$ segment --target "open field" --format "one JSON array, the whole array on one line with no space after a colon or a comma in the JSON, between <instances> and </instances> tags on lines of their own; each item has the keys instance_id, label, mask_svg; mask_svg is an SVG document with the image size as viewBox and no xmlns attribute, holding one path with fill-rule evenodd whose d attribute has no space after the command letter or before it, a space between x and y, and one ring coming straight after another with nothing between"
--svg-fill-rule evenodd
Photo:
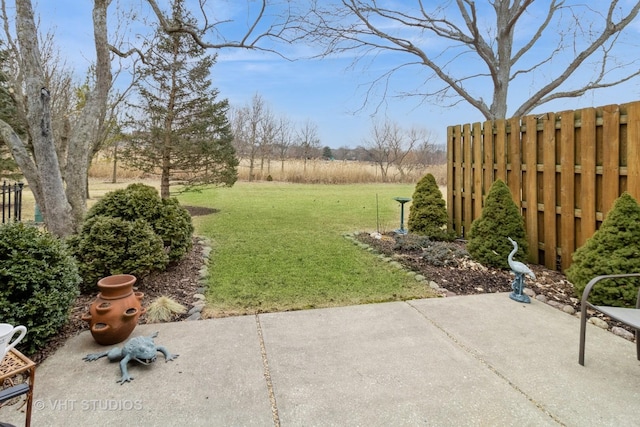
<instances>
[{"instance_id":1,"label":"open field","mask_svg":"<svg viewBox=\"0 0 640 427\"><path fill-rule=\"evenodd\" d=\"M258 159L254 165L254 172L253 176L255 181L267 181L269 175L273 181L297 183L334 184L379 183L383 181L379 166L371 162L348 161L330 161L319 159L311 159L306 161L295 159L288 159L283 162L279 160L274 160L262 162ZM416 167L406 172L406 176L402 179L396 167L389 167L388 176L388 182L395 183L415 183L427 173L432 173L440 186L446 185L446 164ZM113 164L109 157L100 157L94 161L90 170L90 177L107 181L111 181L113 174ZM117 170L117 180L146 179L155 178L144 173L119 166ZM238 168L238 180L243 181L249 181L249 163L248 159L242 159Z\"/></svg>"}]
</instances>

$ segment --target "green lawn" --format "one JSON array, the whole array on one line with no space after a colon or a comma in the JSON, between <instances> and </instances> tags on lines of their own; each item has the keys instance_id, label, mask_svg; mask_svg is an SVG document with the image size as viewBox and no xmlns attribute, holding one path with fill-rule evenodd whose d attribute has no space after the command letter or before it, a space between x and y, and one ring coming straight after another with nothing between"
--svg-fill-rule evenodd
<instances>
[{"instance_id":1,"label":"green lawn","mask_svg":"<svg viewBox=\"0 0 640 427\"><path fill-rule=\"evenodd\" d=\"M320 185L276 183L243 183L230 188L209 189L201 193L182 194L179 198L183 205L205 206L218 209L219 213L194 218L196 233L211 238L213 249L210 261L207 300L215 316L291 310L428 297L434 295L426 287L344 238L343 234L358 231L392 231L400 226L400 206L392 197L410 197L414 186L403 184ZM405 209L405 225L408 213Z\"/></svg>"}]
</instances>

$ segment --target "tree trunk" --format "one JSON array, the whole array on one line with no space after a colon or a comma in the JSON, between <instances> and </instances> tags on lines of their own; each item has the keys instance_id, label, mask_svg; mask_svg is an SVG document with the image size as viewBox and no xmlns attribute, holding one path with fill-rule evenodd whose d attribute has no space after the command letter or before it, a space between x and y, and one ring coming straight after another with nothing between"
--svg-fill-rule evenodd
<instances>
[{"instance_id":1,"label":"tree trunk","mask_svg":"<svg viewBox=\"0 0 640 427\"><path fill-rule=\"evenodd\" d=\"M15 159L26 179L42 212L46 226L51 233L61 237L71 234L82 221L86 208L86 197L88 190L88 170L91 154L90 145L102 129L106 112L107 99L112 80L107 28L107 10L111 0L94 0L93 16L94 34L97 58L96 69L96 85L87 95L86 103L69 135L68 149L57 152L52 129L51 106L51 94L44 84L45 78L31 0L16 0L16 31L19 48L20 66L22 80L16 83L24 88L27 131L29 141L33 147L33 156L25 143L6 122L0 121L0 134L9 146ZM67 158L61 158L66 151Z\"/></svg>"},{"instance_id":2,"label":"tree trunk","mask_svg":"<svg viewBox=\"0 0 640 427\"><path fill-rule=\"evenodd\" d=\"M72 209L72 219L74 227L81 223L86 209L86 198L88 191L87 180L91 154L91 144L97 137L102 128L105 119L108 94L111 87L112 76L110 65L110 55L107 33L107 8L112 0L95 0L93 11L94 36L97 59L96 68L96 86L88 93L86 103L80 114L79 119L71 134L69 150L69 156L67 160L66 195Z\"/></svg>"},{"instance_id":3,"label":"tree trunk","mask_svg":"<svg viewBox=\"0 0 640 427\"><path fill-rule=\"evenodd\" d=\"M24 75L25 92L27 100L27 123L33 147L34 158L19 156L16 160L22 169L31 188L38 188L42 191L33 192L42 211L47 228L55 235L62 236L70 234L73 230L72 208L65 197L64 184L54 143L51 123L50 106L50 95L44 84L44 77L33 10L29 0L18 0L16 4L16 29L20 50L22 71ZM8 141L24 146L24 142L12 138ZM21 151L19 146L12 147L12 152Z\"/></svg>"}]
</instances>

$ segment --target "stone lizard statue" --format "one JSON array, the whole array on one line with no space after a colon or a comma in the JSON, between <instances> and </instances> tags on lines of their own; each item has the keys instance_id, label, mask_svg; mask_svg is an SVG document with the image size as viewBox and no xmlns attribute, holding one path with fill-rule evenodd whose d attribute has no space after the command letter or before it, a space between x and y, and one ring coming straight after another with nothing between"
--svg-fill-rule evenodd
<instances>
[{"instance_id":1,"label":"stone lizard statue","mask_svg":"<svg viewBox=\"0 0 640 427\"><path fill-rule=\"evenodd\" d=\"M129 361L134 360L145 365L148 365L156 361L156 353L161 352L165 358L165 362L176 359L178 354L170 354L166 348L162 346L157 346L152 339L158 336L158 331L149 336L145 336L135 337L127 341L122 348L115 347L108 351L89 354L82 359L86 361L93 361L106 356L111 362L120 360L120 368L122 376L117 382L123 384L134 379L128 372L127 365Z\"/></svg>"}]
</instances>

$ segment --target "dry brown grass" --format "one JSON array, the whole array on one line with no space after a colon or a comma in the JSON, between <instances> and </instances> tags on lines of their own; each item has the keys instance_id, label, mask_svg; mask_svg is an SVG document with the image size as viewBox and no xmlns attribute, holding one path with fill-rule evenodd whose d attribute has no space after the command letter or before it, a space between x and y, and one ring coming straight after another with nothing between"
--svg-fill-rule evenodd
<instances>
[{"instance_id":1,"label":"dry brown grass","mask_svg":"<svg viewBox=\"0 0 640 427\"><path fill-rule=\"evenodd\" d=\"M273 181L297 183L347 184L354 183L365 183L384 182L379 166L373 163L353 161L330 161L315 159L305 161L297 159L288 159L283 162L274 160L261 163L258 159L254 165L254 181L267 180L269 175ZM414 183L427 173L433 174L439 185L446 185L446 164L419 167L407 172L403 179L396 167L390 167L387 176L387 182L398 183ZM90 179L108 182L112 180L113 170L113 163L107 158L103 157L93 162L89 172ZM117 181L144 180L158 180L158 175L149 175L136 170L119 167L117 168ZM249 181L249 163L248 159L242 159L238 168L238 178L242 181Z\"/></svg>"},{"instance_id":2,"label":"dry brown grass","mask_svg":"<svg viewBox=\"0 0 640 427\"><path fill-rule=\"evenodd\" d=\"M315 159L306 162L302 160L290 159L283 161L273 161L262 164L258 161L254 166L254 180L267 180L269 175L275 181L280 181L297 183L348 184L357 183L363 183L384 182L382 174L378 165L374 163L351 161L331 161ZM446 164L441 165L425 166L416 168L402 177L397 168L390 166L386 182L401 183L411 183L416 182L427 173L432 173L440 185L446 184ZM249 181L249 160L243 159L240 164L238 171L240 180Z\"/></svg>"}]
</instances>

